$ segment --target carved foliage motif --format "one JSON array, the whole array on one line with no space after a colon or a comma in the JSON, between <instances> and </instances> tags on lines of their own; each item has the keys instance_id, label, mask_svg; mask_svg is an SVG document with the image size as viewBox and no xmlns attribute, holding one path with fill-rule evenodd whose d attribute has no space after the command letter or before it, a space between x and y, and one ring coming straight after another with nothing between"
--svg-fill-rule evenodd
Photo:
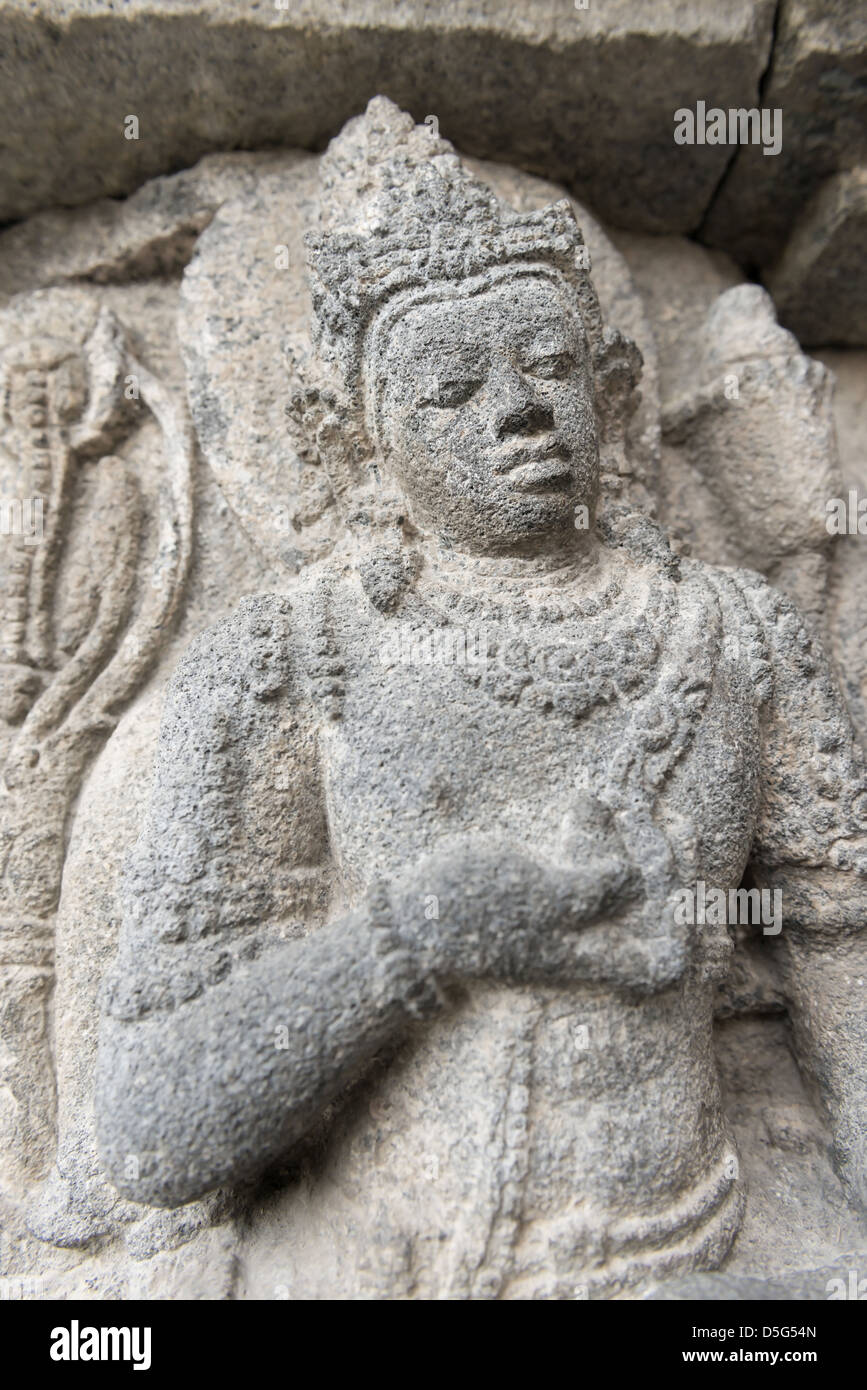
<instances>
[{"instance_id":1,"label":"carved foliage motif","mask_svg":"<svg viewBox=\"0 0 867 1390\"><path fill-rule=\"evenodd\" d=\"M2 793L0 801L0 964L3 975L2 1005L9 1026L6 1074L3 1079L4 1173L12 1185L45 1166L46 1116L52 1112L51 1071L40 1017L51 979L53 915L60 889L67 816L86 769L154 659L178 601L190 558L192 439L177 401L134 355L118 318L82 294L48 293L5 311L0 352L0 463L7 520L0 559L3 572L0 623ZM164 451L145 478L123 455L125 445L149 414L162 431Z\"/></svg>"}]
</instances>

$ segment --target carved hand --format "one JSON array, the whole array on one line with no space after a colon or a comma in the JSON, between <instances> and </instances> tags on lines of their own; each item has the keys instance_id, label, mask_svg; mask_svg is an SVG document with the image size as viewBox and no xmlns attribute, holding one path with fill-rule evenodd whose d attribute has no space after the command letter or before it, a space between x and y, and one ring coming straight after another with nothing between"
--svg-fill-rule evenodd
<instances>
[{"instance_id":1,"label":"carved hand","mask_svg":"<svg viewBox=\"0 0 867 1390\"><path fill-rule=\"evenodd\" d=\"M445 843L397 882L391 896L397 927L409 948L427 957L429 969L435 976L510 980L558 978L576 962L576 931L606 912L618 913L637 890L637 879L625 857L609 852L589 856L567 868L541 861L507 843L478 838Z\"/></svg>"}]
</instances>

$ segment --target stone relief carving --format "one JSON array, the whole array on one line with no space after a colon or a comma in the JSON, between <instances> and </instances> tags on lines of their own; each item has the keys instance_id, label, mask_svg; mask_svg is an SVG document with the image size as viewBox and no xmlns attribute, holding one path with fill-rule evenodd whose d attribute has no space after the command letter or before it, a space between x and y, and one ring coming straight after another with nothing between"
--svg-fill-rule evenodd
<instances>
[{"instance_id":1,"label":"stone relief carving","mask_svg":"<svg viewBox=\"0 0 867 1390\"><path fill-rule=\"evenodd\" d=\"M154 658L181 592L190 555L192 437L181 406L136 358L116 317L81 290L40 292L11 303L0 320L0 374L3 406L2 493L11 516L3 546L2 713L3 794L0 803L2 855L2 992L4 1055L2 1098L2 1174L4 1187L18 1195L43 1171L53 1143L54 1081L48 1014L53 975L54 930L69 813L88 766ZM147 412L156 420L164 440L164 459L149 459L149 476L142 477L124 446ZM34 518L33 527L17 527L16 503Z\"/></svg>"},{"instance_id":2,"label":"stone relief carving","mask_svg":"<svg viewBox=\"0 0 867 1390\"><path fill-rule=\"evenodd\" d=\"M697 390L665 411L665 438L681 444L689 464L696 470L717 509L716 545L705 532L703 552L714 549L717 562L760 568L774 584L789 594L820 628L826 608L831 539L826 524L825 501L841 492L831 401L831 377L821 362L806 357L791 334L777 324L771 299L759 286L737 286L719 296L710 310L703 329L702 355ZM680 517L681 529L689 524L687 517ZM743 460L751 460L746 473Z\"/></svg>"},{"instance_id":3,"label":"stone relief carving","mask_svg":"<svg viewBox=\"0 0 867 1390\"><path fill-rule=\"evenodd\" d=\"M690 340L699 369L660 405L659 323L650 323L610 238L548 184L460 159L448 143L380 97L317 158L297 154L258 160L203 233L181 287L178 331L194 428L224 497L201 534L227 536L236 515L262 560L213 569L215 597L187 599L198 635L116 733L82 795L60 902L67 1016L90 1020L58 1067L58 1165L45 1183L54 1100L48 1048L21 1049L41 1144L15 1190L28 1193L27 1223L62 1287L76 1287L77 1255L107 1288L236 1294L239 1250L252 1296L509 1298L637 1297L653 1282L725 1262L749 1209L741 1154L720 1082L714 1019L789 1015L799 1064L818 1101L809 1136L828 1133L851 1232L865 1203L863 1005L867 792L863 755L820 643L827 623L829 540L820 509L839 488L827 375L779 326L761 289L716 286ZM76 289L92 316L74 351L16 336L9 361L51 373L60 469L92 459L106 489L58 521L62 483L52 474L57 535L109 512L112 521L68 584L71 613L54 616L50 541L38 564L51 578L25 627L7 622L14 729L7 770L34 748L64 768L44 849L56 868L35 934L46 954L28 964L41 1002L51 986L50 942L70 803L112 722L158 655L189 564L191 447L176 396L131 355L116 317ZM121 462L136 417L117 392L131 373L165 438L156 556L136 554L141 469ZM684 919L684 894L742 890L782 907L779 923ZM126 781L134 804L109 828L106 809ZM39 681L56 686L51 724L38 724ZM9 453L20 470L28 452L10 432ZM63 741L60 719L85 707Z\"/></svg>"}]
</instances>

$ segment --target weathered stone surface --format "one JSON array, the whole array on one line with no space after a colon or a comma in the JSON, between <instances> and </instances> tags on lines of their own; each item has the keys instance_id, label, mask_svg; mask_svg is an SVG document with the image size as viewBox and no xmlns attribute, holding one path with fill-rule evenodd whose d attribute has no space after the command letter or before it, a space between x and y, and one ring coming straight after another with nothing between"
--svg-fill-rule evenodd
<instances>
[{"instance_id":1,"label":"weathered stone surface","mask_svg":"<svg viewBox=\"0 0 867 1390\"><path fill-rule=\"evenodd\" d=\"M419 0L295 0L284 8L238 0L130 0L120 10L108 0L59 0L43 10L23 0L5 0L0 9L0 111L5 143L0 170L0 217L18 217L56 203L70 204L130 192L146 178L190 164L208 151L275 144L319 149L376 92L385 92L421 120L430 113L469 154L511 162L564 182L602 217L649 231L687 231L697 226L730 155L725 148L684 149L673 144L673 111L707 91L723 105L751 106L768 56L774 7L771 0L700 7L676 2L657 7L617 0L579 10L563 0L533 0L505 7L493 0L467 0L435 8ZM131 114L139 117L139 140L124 139L124 119Z\"/></svg>"},{"instance_id":2,"label":"weathered stone surface","mask_svg":"<svg viewBox=\"0 0 867 1390\"><path fill-rule=\"evenodd\" d=\"M742 1227L724 1272L759 1280L769 1280L844 1260L851 1264L866 1246L863 1214L853 1207L834 1169L827 1129L794 1053L778 971L760 944L750 958L747 971L755 975L758 964L763 989L754 991L751 1001L745 993L732 1011L725 1007L730 982L723 987L714 1038L725 1105L743 1161L748 1197ZM735 959L747 944L748 930L739 929Z\"/></svg>"},{"instance_id":3,"label":"weathered stone surface","mask_svg":"<svg viewBox=\"0 0 867 1390\"><path fill-rule=\"evenodd\" d=\"M867 461L864 450L864 440L867 436L867 353L860 351L826 351L821 354L822 360L835 376L835 414L842 478L841 500L845 499L848 505L862 503L861 519L853 512L852 532L838 537L834 542L832 573L832 601L829 620L833 650L847 700L861 734L862 742L867 743L867 634L865 628L863 597L867 584L867 549L863 532L867 527Z\"/></svg>"},{"instance_id":4,"label":"weathered stone surface","mask_svg":"<svg viewBox=\"0 0 867 1390\"><path fill-rule=\"evenodd\" d=\"M830 178L796 224L779 263L767 276L768 286L776 302L780 318L806 346L863 344L867 333L867 276L864 272L864 248L867 243L867 166Z\"/></svg>"},{"instance_id":5,"label":"weathered stone surface","mask_svg":"<svg viewBox=\"0 0 867 1390\"><path fill-rule=\"evenodd\" d=\"M830 180L867 160L864 74L867 26L857 5L800 0L719 6L673 3L649 8L624 0L582 8L557 0L534 0L519 7L465 0L434 13L422 0L302 0L289 6L233 0L131 0L120 10L109 0L59 0L44 7L26 0L0 3L0 72L8 99L0 111L8 138L0 160L0 218L131 192L152 176L191 164L209 151L279 145L319 149L374 92L385 91L420 120L429 115L470 154L509 162L561 182L611 225L653 232L699 232L709 244L727 249L749 273L767 273L778 261L802 212ZM777 109L783 113L783 152L768 158L759 146L675 145L673 113L699 101L724 109ZM805 344L863 342L863 320L836 295L816 294ZM176 265L179 242L155 239L150 253ZM825 246L823 276L832 275L837 251ZM136 139L124 138L127 117L140 122ZM863 276L855 259L852 266L863 296Z\"/></svg>"},{"instance_id":6,"label":"weathered stone surface","mask_svg":"<svg viewBox=\"0 0 867 1390\"><path fill-rule=\"evenodd\" d=\"M846 1291L836 1297L852 1297L850 1271L855 1270L857 1289L859 1269L863 1268L864 1256L855 1254L851 1257L855 1265L841 1263L821 1268L799 1270L784 1278L766 1279L728 1273L714 1273L694 1274L667 1282L646 1295L647 1299L659 1301L810 1301L829 1300L839 1288Z\"/></svg>"},{"instance_id":7,"label":"weathered stone surface","mask_svg":"<svg viewBox=\"0 0 867 1390\"><path fill-rule=\"evenodd\" d=\"M171 684L163 717L152 801L125 877L123 931L106 986L97 1122L110 1179L127 1198L174 1207L288 1161L288 1185L265 1239L306 1254L284 1270L290 1296L549 1297L620 1295L656 1275L722 1261L737 1230L743 1200L710 1054L714 986L728 975L729 935L682 932L671 912L677 881L738 882L748 857L757 883L790 903L774 963L803 1064L815 1074L834 1127L838 1168L853 1200L862 1200L859 1004L846 1002L843 971L860 968L858 812L864 773L841 703L798 616L759 579L673 558L659 533L620 506L637 365L624 335L604 329L568 204L510 213L427 132L379 101L334 144L320 166L317 225L309 240L313 353L290 343L297 449L329 481L348 534L282 595L258 595L193 647ZM731 290L713 307L704 388L733 355L809 384L809 369L757 290ZM481 624L496 656L476 670L432 658L421 678L403 648L432 629ZM194 374L223 338L203 339L196 282L229 238L212 223L210 249L191 269L185 344ZM655 1055L650 1036L665 1050L667 1083L619 1093L614 1076L636 1077ZM590 1042L580 1068L558 1066L570 1028L581 1021ZM810 808L828 776L838 780L839 809L819 822ZM827 726L818 751L805 754L801 708ZM737 790L695 799L735 757ZM493 763L475 742L478 718L499 754ZM542 659L552 642L575 663L560 670ZM700 1096L701 1133L676 1097ZM670 701L670 732L658 732L660 702ZM803 1142L794 1118L771 1131ZM383 1190L371 1149L389 1155ZM591 1093L606 1116L596 1144ZM799 863L824 864L814 889ZM539 658L524 669L518 654L529 642ZM631 675L617 679L618 642ZM598 510L600 531L575 525ZM358 1212L377 1211L375 1237Z\"/></svg>"},{"instance_id":8,"label":"weathered stone surface","mask_svg":"<svg viewBox=\"0 0 867 1390\"><path fill-rule=\"evenodd\" d=\"M858 534L831 537L830 567L818 555L816 524L833 498L867 498L863 443L867 429L867 360L861 351L822 352L821 360L828 369L836 447L829 435L826 400L819 415L801 412L783 421L775 452L787 480L775 497L776 530L759 542L756 512L746 527L734 528L725 496L720 505L719 486L730 473L730 466L720 450L718 485L711 491L691 462L683 441L675 445L670 434L663 438L657 495L659 514L677 541L711 562L749 564L774 577L795 597L810 599L805 584L815 597L809 605L816 614L816 599L824 593L825 612L819 624L829 640L850 709L863 743L867 738L867 646L864 639L863 594L867 579L867 552ZM716 300L740 281L737 267L725 256L679 238L649 238L617 231L612 237L625 259L654 329L663 415L668 417L695 387L697 358ZM810 518L814 532L813 559L805 565L797 554L780 569L780 540ZM802 466L800 448L789 449L783 443L794 427L813 439L820 420L827 445L824 457L809 449L813 464ZM762 297L753 289L750 301L765 319ZM816 494L815 473L825 478L828 492ZM781 403L772 400L769 410L778 411Z\"/></svg>"},{"instance_id":9,"label":"weathered stone surface","mask_svg":"<svg viewBox=\"0 0 867 1390\"><path fill-rule=\"evenodd\" d=\"M122 772L96 817L83 816L86 863L79 902L55 914L61 867L75 865L80 839L74 833L65 856L64 836L82 781L125 704L146 681L152 667L173 662L188 639L232 599L221 595L259 583L265 571L238 545L237 526L207 476L190 476L190 436L185 434L184 380L174 336L177 289L159 278L98 286L68 285L15 296L0 313L0 351L8 396L0 455L4 514L2 599L6 613L12 600L7 567L23 543L9 524L8 506L33 491L31 421L20 389L34 387L33 370L44 371L54 468L67 462L67 487L59 503L53 492L44 499L43 524L58 511L59 554L46 565L47 585L29 588L28 627L63 644L40 664L3 664L1 687L5 703L16 690L19 709L6 708L0 726L4 759L2 911L0 921L4 1053L0 1091L0 1217L5 1235L2 1273L15 1276L38 1268L47 1279L59 1277L64 1261L81 1263L76 1250L38 1244L24 1224L29 1219L42 1238L91 1248L117 1198L99 1178L88 1130L100 951L112 920L114 890L98 851L100 833L116 844L130 796ZM59 229L71 257L85 257L91 241L73 212ZM145 245L153 229L147 197L131 243L117 236L118 264L131 244ZM40 1190L56 1147L55 1123L60 1129L60 1161L70 1178ZM140 513L133 526L119 481L135 483ZM204 530L191 565L191 517L194 494ZM52 993L56 952L60 959L59 988ZM173 655L171 618L180 620ZM149 771L145 764L137 775L143 789ZM30 684L12 679L20 668ZM27 769L15 778L14 759ZM90 911L94 929L81 927Z\"/></svg>"},{"instance_id":10,"label":"weathered stone surface","mask_svg":"<svg viewBox=\"0 0 867 1390\"><path fill-rule=\"evenodd\" d=\"M11 301L0 316L0 357L4 428L0 465L0 495L4 500L0 653L3 695L0 726L4 794L0 812L3 853L0 907L3 928L0 960L8 979L4 1007L21 991L19 1018L7 1018L0 1181L15 1194L43 1168L51 1129L52 1072L47 1024L47 968L51 964L53 918L60 891L66 821L89 763L150 667L179 602L190 561L193 442L184 407L135 357L119 319L84 289L49 289ZM150 429L153 452L145 470L135 452Z\"/></svg>"},{"instance_id":11,"label":"weathered stone surface","mask_svg":"<svg viewBox=\"0 0 867 1390\"><path fill-rule=\"evenodd\" d=\"M739 284L738 270L726 257L675 238L658 241L619 232L615 238L644 297L658 344L663 426L662 458L657 493L660 516L679 542L712 563L746 565L770 577L822 626L827 604L828 561L832 542L826 527L826 501L841 491L832 406L833 378L801 352L795 339L777 325L773 303L759 287Z\"/></svg>"},{"instance_id":12,"label":"weathered stone surface","mask_svg":"<svg viewBox=\"0 0 867 1390\"><path fill-rule=\"evenodd\" d=\"M666 440L681 446L682 454L714 510L715 537L702 536L716 563L740 563L762 571L795 600L820 628L827 605L826 588L831 539L827 527L826 499L840 495L841 485L831 404L832 380L823 365L806 357L793 336L777 324L771 298L758 286L737 286L723 293L712 306L701 333L702 358L690 388L671 403L663 415ZM670 518L682 532L687 527L694 488L685 487L678 496L669 488Z\"/></svg>"},{"instance_id":13,"label":"weathered stone surface","mask_svg":"<svg viewBox=\"0 0 867 1390\"><path fill-rule=\"evenodd\" d=\"M827 383L727 259L680 241L609 233L556 188L502 167L472 162L380 102L321 159L300 153L222 157L148 187L126 205L50 214L5 233L22 293L6 305L4 347L40 331L85 338L100 310L124 325L139 363L171 398L186 389L201 448L193 560L175 631L159 630L151 676L88 773L76 805L55 926L56 1165L48 1172L54 1117L33 1092L34 1171L23 1180L3 1172L4 1273L42 1272L50 1297L639 1297L662 1277L669 1297L703 1296L677 1274L726 1264L712 1297L735 1297L753 1281L792 1289L861 1258L864 1133L863 762L817 642L785 599L755 573L720 571L707 561L751 562L794 591L809 557L829 548L836 586L812 590L852 693L858 675L854 598L840 598L837 543L815 535L815 505L838 478ZM690 926L673 914L672 890L697 880L736 886L746 864L758 886L783 892L779 937L742 924ZM834 354L845 480L857 469L863 374L856 354ZM145 411L114 446L146 487L160 471L166 422ZM45 1066L45 1040L6 991L18 1054ZM671 553L657 521L690 521L692 555ZM741 395L723 406L714 393L734 369ZM102 1079L93 1104L99 1011L103 1012ZM305 468L316 478L322 510L304 504ZM54 969L47 955L37 987L47 997ZM742 528L721 527L720 516L740 507ZM645 360L639 403L634 339Z\"/></svg>"},{"instance_id":14,"label":"weathered stone surface","mask_svg":"<svg viewBox=\"0 0 867 1390\"><path fill-rule=\"evenodd\" d=\"M781 154L768 158L757 145L740 148L704 224L703 235L710 245L723 247L749 268L769 268L780 256L805 206L816 196L829 178L867 162L867 21L863 7L839 0L782 0L779 10L771 61L758 105L783 110L783 138Z\"/></svg>"},{"instance_id":15,"label":"weathered stone surface","mask_svg":"<svg viewBox=\"0 0 867 1390\"><path fill-rule=\"evenodd\" d=\"M81 209L56 209L44 212L0 232L0 296L8 297L53 284L80 281L96 284L121 284L180 274L190 258L198 235L208 224L215 210L230 197L243 197L253 185L255 169L269 165L273 155L209 155L188 171L151 181L125 201L105 199Z\"/></svg>"}]
</instances>

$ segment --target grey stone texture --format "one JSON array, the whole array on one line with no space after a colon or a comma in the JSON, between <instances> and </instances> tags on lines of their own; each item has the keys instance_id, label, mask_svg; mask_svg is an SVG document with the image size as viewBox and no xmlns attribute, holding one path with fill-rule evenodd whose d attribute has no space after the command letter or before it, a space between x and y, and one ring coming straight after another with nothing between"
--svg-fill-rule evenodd
<instances>
[{"instance_id":1,"label":"grey stone texture","mask_svg":"<svg viewBox=\"0 0 867 1390\"><path fill-rule=\"evenodd\" d=\"M859 1279L857 1270L853 1286L851 1266L840 1264L817 1269L800 1271L787 1279L767 1280L746 1276L700 1273L669 1281L648 1293L646 1297L653 1301L806 1301L829 1300L839 1301L858 1296Z\"/></svg>"},{"instance_id":2,"label":"grey stone texture","mask_svg":"<svg viewBox=\"0 0 867 1390\"><path fill-rule=\"evenodd\" d=\"M695 233L733 255L749 273L772 271L805 207L823 196L826 184L865 162L865 86L867 25L861 8L847 0L740 0L721 6L705 0L673 0L651 7L628 0L582 5L550 0L505 5L496 0L457 0L439 7L418 0L140 0L1 1L0 13L0 115L7 135L0 167L0 219L132 192L147 179L190 165L209 152L283 145L319 150L371 96L383 91L421 121L430 115L467 154L505 162L560 182L614 226L655 233ZM767 108L782 111L783 150L768 158L759 146L675 145L673 113L699 101L725 111ZM818 293L808 345L863 342L863 326L841 294ZM858 238L859 214L852 212L850 230L813 222L811 266L824 279L833 278L840 237ZM863 272L855 258L851 270L863 291Z\"/></svg>"},{"instance_id":3,"label":"grey stone texture","mask_svg":"<svg viewBox=\"0 0 867 1390\"><path fill-rule=\"evenodd\" d=\"M739 259L766 269L778 258L802 212L829 179L862 165L867 155L867 21L862 6L842 0L784 0L778 8L776 28L768 69L761 87L760 106L783 110L783 142L780 156L766 157L758 146L741 147L705 221L704 234L711 244L723 246Z\"/></svg>"},{"instance_id":4,"label":"grey stone texture","mask_svg":"<svg viewBox=\"0 0 867 1390\"><path fill-rule=\"evenodd\" d=\"M0 235L3 370L23 392L4 421L4 488L38 465L47 423L52 464L75 481L46 510L61 538L6 627L19 645L5 718L7 840L26 868L4 861L2 1000L8 1022L0 1112L3 1275L40 1271L52 1297L444 1298L828 1297L822 1281L864 1263L867 824L863 653L858 604L866 564L857 537L829 537L823 506L861 472L864 354L806 355L729 258L678 238L610 231L558 188L504 166L460 159L441 136L379 99L319 157L299 151L213 156L118 203L42 213ZM677 892L694 883L782 892L782 930L681 920ZM112 642L100 646L100 593Z\"/></svg>"},{"instance_id":5,"label":"grey stone texture","mask_svg":"<svg viewBox=\"0 0 867 1390\"><path fill-rule=\"evenodd\" d=\"M782 320L806 346L863 344L867 314L867 290L860 272L867 235L867 167L863 166L829 178L798 220L782 256L766 278Z\"/></svg>"},{"instance_id":6,"label":"grey stone texture","mask_svg":"<svg viewBox=\"0 0 867 1390\"><path fill-rule=\"evenodd\" d=\"M131 193L147 179L188 166L206 153L284 145L318 151L375 93L384 92L421 121L430 116L469 155L498 160L560 182L612 226L659 234L698 234L765 278L774 270L794 229L810 242L809 271L824 288L811 301L807 346L864 342L864 319L840 291L837 269L845 253L863 304L864 274L853 246L860 240L861 214L836 196L836 181L866 162L867 20L849 0L737 0L724 6L675 0L651 7L625 0L579 6L564 0L532 0L510 7L493 0L457 0L439 7L418 0L207 0L52 0L0 0L0 119L10 136L0 161L0 220ZM782 153L767 158L760 146L674 145L674 112L700 102L724 110L781 110ZM806 204L817 206L809 225L799 227ZM785 299L803 292L803 285L791 285Z\"/></svg>"},{"instance_id":7,"label":"grey stone texture","mask_svg":"<svg viewBox=\"0 0 867 1390\"><path fill-rule=\"evenodd\" d=\"M0 5L0 63L3 127L16 135L0 162L0 218L132 192L146 179L189 165L210 151L283 145L319 150L374 93L384 92L421 121L430 114L466 153L511 163L563 183L610 224L650 232L695 232L735 256L748 271L771 272L806 204L819 200L826 183L865 163L867 20L850 0L799 0L647 6L626 0L580 6L561 0L529 0L520 6L464 0L433 8L423 0L259 0L129 0L120 8L110 0L4 0ZM765 157L760 146L674 146L672 118L679 107L695 108L697 99L725 111L765 107L782 111L784 138L779 156ZM841 296L817 295L809 344L863 342L863 329ZM831 278L840 229L813 228L814 254ZM139 118L138 139L126 139L124 121ZM859 234L855 213L849 241Z\"/></svg>"},{"instance_id":8,"label":"grey stone texture","mask_svg":"<svg viewBox=\"0 0 867 1390\"><path fill-rule=\"evenodd\" d=\"M773 0L735 0L724 7L675 3L656 8L619 0L581 10L561 0L531 0L507 7L494 0L461 0L437 7L420 0L297 0L282 5L244 0L130 0L120 9L109 0L60 0L45 8L20 0L4 0L0 13L4 129L16 142L6 148L0 190L0 216L19 216L59 202L68 204L129 192L146 178L193 162L208 151L273 144L318 149L378 91L387 94L421 120L431 112L470 155L503 159L566 182L605 217L619 209L633 225L652 231L684 231L696 226L728 159L726 149L686 152L672 144L672 113L699 89L714 89L723 105L751 105L770 49ZM123 122L128 113L140 117L139 140L125 140Z\"/></svg>"}]
</instances>

